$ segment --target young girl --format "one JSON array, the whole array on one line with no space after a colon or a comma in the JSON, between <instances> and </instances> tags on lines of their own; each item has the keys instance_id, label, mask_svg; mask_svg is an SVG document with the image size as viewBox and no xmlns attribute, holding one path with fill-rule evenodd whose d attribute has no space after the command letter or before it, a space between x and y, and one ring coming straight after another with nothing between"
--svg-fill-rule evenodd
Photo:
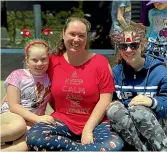
<instances>
[{"instance_id":1,"label":"young girl","mask_svg":"<svg viewBox=\"0 0 167 152\"><path fill-rule=\"evenodd\" d=\"M146 5L149 5L153 3L155 8L152 8L149 12L149 16L148 14L150 25L147 32L148 43L147 46L147 52L148 54L152 54L164 58L167 63L167 56L167 20L167 1L163 0L152 0Z\"/></svg>"},{"instance_id":2,"label":"young girl","mask_svg":"<svg viewBox=\"0 0 167 152\"><path fill-rule=\"evenodd\" d=\"M47 74L45 73L48 68L49 60L48 50L49 51L48 43L42 40L32 40L25 48L25 58L27 69L21 69L15 70L9 75L4 83L7 91L7 102L4 102L1 107L1 142L7 143L3 146L1 148L6 151L11 150L27 150L28 148L26 144L24 135L29 128L35 123L40 122L44 122L51 125L54 121L53 117L48 115L44 115L47 103L51 97L50 88L51 84ZM24 29L24 37L31 36L33 35L30 32ZM13 144L8 144L13 142L14 140Z\"/></svg>"},{"instance_id":3,"label":"young girl","mask_svg":"<svg viewBox=\"0 0 167 152\"><path fill-rule=\"evenodd\" d=\"M149 55L143 53L145 50L145 32L142 30L133 26L129 26L128 28L118 34L112 34L111 38L116 44L118 48L119 52L119 57L118 64L113 67L112 70L114 78L115 86L115 92L113 95L113 99L107 111L107 115L110 120L112 128L121 135L123 139L137 150L142 151L167 151L167 134L165 134L167 126L166 122L167 122L167 69L162 61L158 60L157 57Z\"/></svg>"}]
</instances>

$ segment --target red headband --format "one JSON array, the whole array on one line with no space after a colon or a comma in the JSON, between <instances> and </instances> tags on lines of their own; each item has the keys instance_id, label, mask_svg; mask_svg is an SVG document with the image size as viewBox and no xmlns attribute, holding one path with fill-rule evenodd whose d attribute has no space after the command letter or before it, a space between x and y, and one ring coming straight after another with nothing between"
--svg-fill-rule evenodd
<instances>
[{"instance_id":1,"label":"red headband","mask_svg":"<svg viewBox=\"0 0 167 152\"><path fill-rule=\"evenodd\" d=\"M37 44L42 44L46 46L47 48L49 46L48 43L47 43L43 41L39 41L41 40L37 41L33 41L33 42L28 44L27 46L26 44L25 51L27 54L28 50L32 45Z\"/></svg>"}]
</instances>

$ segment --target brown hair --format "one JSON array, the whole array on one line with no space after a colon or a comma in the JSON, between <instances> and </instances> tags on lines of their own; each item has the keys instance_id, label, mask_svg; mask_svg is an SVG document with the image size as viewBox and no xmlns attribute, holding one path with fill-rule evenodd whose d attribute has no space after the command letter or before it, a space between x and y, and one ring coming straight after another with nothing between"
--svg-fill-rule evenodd
<instances>
[{"instance_id":1,"label":"brown hair","mask_svg":"<svg viewBox=\"0 0 167 152\"><path fill-rule=\"evenodd\" d=\"M69 23L76 21L79 21L83 23L84 24L85 24L87 32L87 41L85 49L88 49L89 45L89 38L88 34L90 30L91 26L91 25L85 18L75 17L71 17L67 19L65 24L63 30L62 34L65 33L65 32L68 27ZM58 55L62 55L65 51L66 53L66 49L63 38L63 35L61 35L60 38L56 44L56 54Z\"/></svg>"},{"instance_id":2,"label":"brown hair","mask_svg":"<svg viewBox=\"0 0 167 152\"><path fill-rule=\"evenodd\" d=\"M132 32L136 33L135 37L135 41L139 41L140 43L141 52L141 56L143 56L146 48L147 39L146 36L146 30L142 28L137 27L132 25L128 25L127 27L123 28L123 31L119 32L120 31L115 31L110 34L110 39L112 44L113 43L116 45L123 41L123 33L126 32ZM120 62L122 59L118 50L116 50L117 57L117 61L115 62L119 63L120 63Z\"/></svg>"}]
</instances>

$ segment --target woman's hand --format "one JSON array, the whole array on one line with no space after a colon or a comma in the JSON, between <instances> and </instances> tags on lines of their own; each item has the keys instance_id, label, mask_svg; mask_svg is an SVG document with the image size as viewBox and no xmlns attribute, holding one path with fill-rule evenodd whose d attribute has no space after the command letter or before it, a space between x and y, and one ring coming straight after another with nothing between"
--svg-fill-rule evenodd
<instances>
[{"instance_id":1,"label":"woman's hand","mask_svg":"<svg viewBox=\"0 0 167 152\"><path fill-rule=\"evenodd\" d=\"M140 94L138 95L132 99L130 103L129 102L128 106L138 105L142 105L147 107L151 107L152 103L152 99L146 96Z\"/></svg>"},{"instance_id":2,"label":"woman's hand","mask_svg":"<svg viewBox=\"0 0 167 152\"><path fill-rule=\"evenodd\" d=\"M85 130L83 130L81 138L81 143L82 145L89 144L94 142L93 139L93 133Z\"/></svg>"},{"instance_id":3,"label":"woman's hand","mask_svg":"<svg viewBox=\"0 0 167 152\"><path fill-rule=\"evenodd\" d=\"M49 124L54 124L54 118L52 116L46 115L42 115L44 116L38 116L37 124L39 122L43 122Z\"/></svg>"},{"instance_id":4,"label":"woman's hand","mask_svg":"<svg viewBox=\"0 0 167 152\"><path fill-rule=\"evenodd\" d=\"M93 132L96 126L101 122L105 115L106 114L106 110L109 105L109 104L112 99L112 93L102 93L104 94L100 94L100 99L97 103L92 112L87 122L86 123L82 132L81 142L84 146L84 144L89 144L94 142L93 139Z\"/></svg>"}]
</instances>

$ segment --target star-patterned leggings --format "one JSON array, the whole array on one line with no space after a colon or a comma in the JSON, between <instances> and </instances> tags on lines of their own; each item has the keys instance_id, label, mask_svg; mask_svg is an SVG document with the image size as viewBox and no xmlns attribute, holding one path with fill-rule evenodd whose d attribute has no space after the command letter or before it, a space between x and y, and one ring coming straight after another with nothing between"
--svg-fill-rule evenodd
<instances>
[{"instance_id":1,"label":"star-patterned leggings","mask_svg":"<svg viewBox=\"0 0 167 152\"><path fill-rule=\"evenodd\" d=\"M27 136L27 143L31 150L42 151L40 150L53 151L119 151L123 149L124 143L122 139L114 132L111 132L110 126L108 122L104 122L98 125L94 130L93 135L94 139L94 143L89 144L85 145L82 145L80 141L81 137L80 135L77 135L70 131L69 129L64 123L60 122L55 122L55 124L54 125L50 125L43 123L38 123L35 125L28 131Z\"/></svg>"}]
</instances>

